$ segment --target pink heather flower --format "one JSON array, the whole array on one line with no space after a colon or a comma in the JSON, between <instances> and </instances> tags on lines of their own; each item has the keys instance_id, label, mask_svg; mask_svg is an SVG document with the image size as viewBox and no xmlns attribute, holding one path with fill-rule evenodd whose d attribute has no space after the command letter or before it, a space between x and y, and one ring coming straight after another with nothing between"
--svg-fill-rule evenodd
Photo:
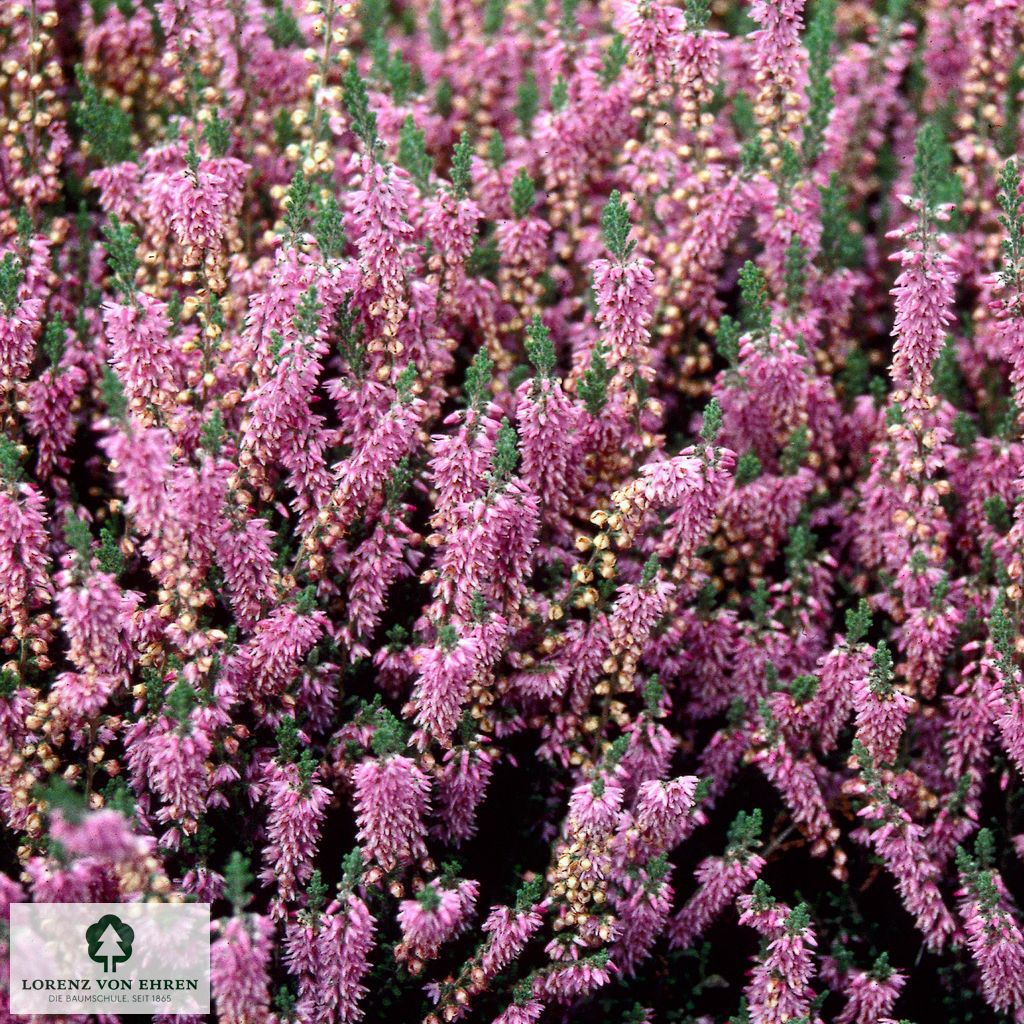
<instances>
[{"instance_id":1,"label":"pink heather flower","mask_svg":"<svg viewBox=\"0 0 1024 1024\"><path fill-rule=\"evenodd\" d=\"M835 1019L835 1024L874 1024L889 1016L906 982L906 978L903 974L888 967L886 962L884 972L879 973L878 966L871 971L852 970L843 981L847 1002L840 1014Z\"/></svg>"},{"instance_id":2,"label":"pink heather flower","mask_svg":"<svg viewBox=\"0 0 1024 1024\"><path fill-rule=\"evenodd\" d=\"M171 326L166 304L140 292L128 305L110 302L104 304L104 325L110 342L111 362L133 410L142 413L148 404L165 411L174 404L179 380L178 364L174 345L170 337Z\"/></svg>"},{"instance_id":3,"label":"pink heather flower","mask_svg":"<svg viewBox=\"0 0 1024 1024\"><path fill-rule=\"evenodd\" d=\"M365 760L353 770L359 838L368 859L376 861L386 872L417 858L426 856L424 819L429 807L430 781L421 769L410 759L401 754L382 758Z\"/></svg>"},{"instance_id":4,"label":"pink heather flower","mask_svg":"<svg viewBox=\"0 0 1024 1024\"><path fill-rule=\"evenodd\" d=\"M638 0L619 0L615 7L615 27L626 39L638 70L641 82L648 86L671 82L683 33L683 12L676 6L660 2L645 3Z\"/></svg>"},{"instance_id":5,"label":"pink heather flower","mask_svg":"<svg viewBox=\"0 0 1024 1024\"><path fill-rule=\"evenodd\" d=\"M924 847L924 830L885 794L880 804L873 795L859 813L870 826L862 838L883 860L894 879L906 909L912 914L930 949L940 950L956 930L955 922L946 907L938 887L939 869Z\"/></svg>"},{"instance_id":6,"label":"pink heather flower","mask_svg":"<svg viewBox=\"0 0 1024 1024\"><path fill-rule=\"evenodd\" d=\"M990 1006L1000 1013L1013 1013L1018 1019L1024 1010L1024 937L1000 876L997 872L989 870L967 870L961 865L960 876L960 908L969 947L981 973L983 994Z\"/></svg>"},{"instance_id":7,"label":"pink heather flower","mask_svg":"<svg viewBox=\"0 0 1024 1024\"><path fill-rule=\"evenodd\" d=\"M134 835L127 819L117 811L103 810L86 814L77 822L69 822L60 810L55 810L51 822L51 834L65 852L74 858L94 858L115 863L140 859L150 852L154 844L152 839Z\"/></svg>"},{"instance_id":8,"label":"pink heather flower","mask_svg":"<svg viewBox=\"0 0 1024 1024\"><path fill-rule=\"evenodd\" d=\"M539 273L545 264L551 228L546 221L533 217L527 217L520 219L503 219L498 222L495 234L500 253L510 266L518 268L524 273Z\"/></svg>"},{"instance_id":9,"label":"pink heather flower","mask_svg":"<svg viewBox=\"0 0 1024 1024\"><path fill-rule=\"evenodd\" d=\"M316 952L318 975L316 979L316 1024L328 1024L336 1019L341 1024L355 1024L365 1015L361 1003L369 991L365 983L370 967L370 960L376 925L364 901L354 894L348 894L341 911L327 914L317 937Z\"/></svg>"},{"instance_id":10,"label":"pink heather flower","mask_svg":"<svg viewBox=\"0 0 1024 1024\"><path fill-rule=\"evenodd\" d=\"M606 985L611 979L611 974L614 969L607 959L599 955L589 960L583 960L554 967L549 972L541 974L535 981L533 987L535 995L552 1001L567 1002L580 996L589 994Z\"/></svg>"},{"instance_id":11,"label":"pink heather flower","mask_svg":"<svg viewBox=\"0 0 1024 1024\"><path fill-rule=\"evenodd\" d=\"M431 959L436 956L441 945L461 932L466 926L468 917L472 914L478 892L478 884L473 881L462 880L454 889L431 881L412 899L404 900L399 904L398 918L402 933L403 942L412 954L422 959Z\"/></svg>"},{"instance_id":12,"label":"pink heather flower","mask_svg":"<svg viewBox=\"0 0 1024 1024\"><path fill-rule=\"evenodd\" d=\"M673 948L690 948L707 928L759 875L765 861L755 853L745 857L706 858L698 867L696 873L699 889L672 919L669 929L670 942Z\"/></svg>"},{"instance_id":13,"label":"pink heather flower","mask_svg":"<svg viewBox=\"0 0 1024 1024\"><path fill-rule=\"evenodd\" d=\"M135 659L130 635L132 615L139 602L139 595L121 590L110 573L94 572L78 585L70 573L60 573L61 588L56 595L56 603L69 644L68 656L80 671L108 675L115 678L125 677Z\"/></svg>"},{"instance_id":14,"label":"pink heather flower","mask_svg":"<svg viewBox=\"0 0 1024 1024\"><path fill-rule=\"evenodd\" d=\"M0 312L0 394L12 390L14 384L27 376L33 359L37 335L41 326L40 322L43 312L42 302L35 298L27 298L17 304L11 313Z\"/></svg>"},{"instance_id":15,"label":"pink heather flower","mask_svg":"<svg viewBox=\"0 0 1024 1024\"><path fill-rule=\"evenodd\" d=\"M598 308L597 315L609 353L608 364L614 367L630 367L621 371L627 377L636 369L646 366L649 360L647 349L649 343L654 301L654 278L649 260L637 258L624 264L606 259L595 260L591 265Z\"/></svg>"},{"instance_id":16,"label":"pink heather flower","mask_svg":"<svg viewBox=\"0 0 1024 1024\"><path fill-rule=\"evenodd\" d=\"M250 630L257 624L263 609L273 598L271 578L274 557L271 547L272 533L265 520L257 517L247 521L239 528L226 522L215 538L215 555L217 564L223 572L228 589L232 610L243 628Z\"/></svg>"},{"instance_id":17,"label":"pink heather flower","mask_svg":"<svg viewBox=\"0 0 1024 1024\"><path fill-rule=\"evenodd\" d=\"M266 697L283 692L296 677L306 657L323 635L325 619L322 613L304 614L293 603L280 606L266 618L259 621L246 648L252 671L252 686L254 696Z\"/></svg>"},{"instance_id":18,"label":"pink heather flower","mask_svg":"<svg viewBox=\"0 0 1024 1024\"><path fill-rule=\"evenodd\" d=\"M953 319L952 308L956 278L950 259L943 254L932 250L907 249L896 255L903 268L892 291L895 301L896 316L893 331L895 339L893 364L891 370L893 379L898 387L928 389L932 379L932 367L944 344L947 326Z\"/></svg>"},{"instance_id":19,"label":"pink heather flower","mask_svg":"<svg viewBox=\"0 0 1024 1024\"><path fill-rule=\"evenodd\" d=\"M456 747L446 752L436 778L435 814L438 819L436 830L445 842L458 846L474 836L477 830L476 813L486 793L493 771L491 757L485 750Z\"/></svg>"},{"instance_id":20,"label":"pink heather flower","mask_svg":"<svg viewBox=\"0 0 1024 1024\"><path fill-rule=\"evenodd\" d=\"M488 936L488 943L479 965L487 978L491 978L503 970L518 957L529 940L540 928L542 921L539 904L520 909L518 902L515 908L501 906L493 908L481 928Z\"/></svg>"},{"instance_id":21,"label":"pink heather flower","mask_svg":"<svg viewBox=\"0 0 1024 1024\"><path fill-rule=\"evenodd\" d=\"M613 954L614 961L625 977L633 975L640 964L649 954L655 942L663 929L671 908L673 890L666 877L658 877L660 870L653 871L649 864L646 879L642 875L626 885L624 895L615 899L614 905L620 924L620 929Z\"/></svg>"},{"instance_id":22,"label":"pink heather flower","mask_svg":"<svg viewBox=\"0 0 1024 1024\"><path fill-rule=\"evenodd\" d=\"M866 677L858 680L853 689L854 703L856 711L857 735L877 763L886 764L895 762L898 745L904 730L906 718L914 706L913 700L893 687L891 679L878 668L878 656L889 658L887 647L876 654L875 666Z\"/></svg>"},{"instance_id":23,"label":"pink heather flower","mask_svg":"<svg viewBox=\"0 0 1024 1024\"><path fill-rule=\"evenodd\" d=\"M38 440L37 472L42 480L48 479L55 471L66 472L70 464L67 452L75 433L76 423L74 408L76 398L86 382L85 372L78 365L67 365L47 371L28 385L28 406L26 421L32 433Z\"/></svg>"},{"instance_id":24,"label":"pink heather flower","mask_svg":"<svg viewBox=\"0 0 1024 1024\"><path fill-rule=\"evenodd\" d=\"M413 654L413 663L419 667L420 674L414 686L413 699L416 706L416 724L443 746L451 746L451 736L461 716L463 704L468 700L470 683L479 670L481 652L478 640L471 635L463 637L452 636L450 647L442 639L439 646L421 649Z\"/></svg>"},{"instance_id":25,"label":"pink heather flower","mask_svg":"<svg viewBox=\"0 0 1024 1024\"><path fill-rule=\"evenodd\" d=\"M166 718L161 718L140 745L139 758L144 775L152 789L168 805L157 814L161 821L179 821L198 818L204 813L210 784L206 763L213 747L210 737L202 727L183 727Z\"/></svg>"},{"instance_id":26,"label":"pink heather flower","mask_svg":"<svg viewBox=\"0 0 1024 1024\"><path fill-rule=\"evenodd\" d=\"M6 630L15 624L26 624L28 617L28 609L46 601L52 592L52 585L46 573L47 562L46 519L43 497L31 484L23 484L15 492L0 486L0 623Z\"/></svg>"},{"instance_id":27,"label":"pink heather flower","mask_svg":"<svg viewBox=\"0 0 1024 1024\"><path fill-rule=\"evenodd\" d=\"M219 246L230 222L236 219L240 210L243 188L249 167L235 158L219 158L199 161L194 170L187 168L169 176L166 183L165 216L180 245L187 249L211 249ZM189 262L199 262L197 258Z\"/></svg>"},{"instance_id":28,"label":"pink heather flower","mask_svg":"<svg viewBox=\"0 0 1024 1024\"><path fill-rule=\"evenodd\" d=\"M403 247L413 233L408 217L412 201L412 187L405 172L391 165L381 164L365 156L361 163L362 182L348 196L351 212L352 232L367 286L380 295L384 318L393 329L398 327L404 307L405 271Z\"/></svg>"},{"instance_id":29,"label":"pink heather flower","mask_svg":"<svg viewBox=\"0 0 1024 1024\"><path fill-rule=\"evenodd\" d=\"M217 1019L220 1024L260 1024L269 1020L270 991L269 971L271 962L273 929L269 919L256 915L229 918L221 924L221 934L211 946L211 991L215 1004Z\"/></svg>"},{"instance_id":30,"label":"pink heather flower","mask_svg":"<svg viewBox=\"0 0 1024 1024\"><path fill-rule=\"evenodd\" d=\"M517 424L521 454L521 474L524 485L540 499L544 521L554 529L560 538L569 534L563 517L569 511L570 503L576 492L580 475L580 469L574 448L579 417L578 411L563 391L558 381L538 376L520 386L516 408Z\"/></svg>"},{"instance_id":31,"label":"pink heather flower","mask_svg":"<svg viewBox=\"0 0 1024 1024\"><path fill-rule=\"evenodd\" d=\"M643 783L639 788L634 811L635 826L639 831L643 841L653 854L669 850L683 839L700 819L700 813L695 811L696 793L699 780L695 776L679 777L669 782L651 781Z\"/></svg>"},{"instance_id":32,"label":"pink heather flower","mask_svg":"<svg viewBox=\"0 0 1024 1024\"><path fill-rule=\"evenodd\" d=\"M540 1018L544 1010L544 1003L532 998L522 1003L514 1003L510 1005L497 1017L493 1020L492 1024L535 1024Z\"/></svg>"},{"instance_id":33,"label":"pink heather flower","mask_svg":"<svg viewBox=\"0 0 1024 1024\"><path fill-rule=\"evenodd\" d=\"M814 974L814 951L817 940L804 905L791 910L784 904L779 904L767 894L767 889L757 890L764 883L758 883L753 895L740 897L737 901L741 911L740 923L753 926L768 941L764 957L755 964L747 990L751 1024L781 1024L806 1016L813 994L809 983Z\"/></svg>"},{"instance_id":34,"label":"pink heather flower","mask_svg":"<svg viewBox=\"0 0 1024 1024\"><path fill-rule=\"evenodd\" d=\"M269 808L267 824L268 843L263 852L265 869L260 878L268 884L276 880L281 898L285 900L294 899L303 883L307 881L312 873L324 816L331 799L331 790L302 777L302 769L296 764L280 764L273 760L267 768L266 798Z\"/></svg>"}]
</instances>

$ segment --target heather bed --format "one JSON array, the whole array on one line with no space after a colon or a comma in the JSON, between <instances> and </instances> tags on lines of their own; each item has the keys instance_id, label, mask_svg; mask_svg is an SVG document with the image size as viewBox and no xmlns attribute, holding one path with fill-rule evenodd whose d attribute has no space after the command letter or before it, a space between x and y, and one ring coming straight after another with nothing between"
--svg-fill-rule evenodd
<instances>
[{"instance_id":1,"label":"heather bed","mask_svg":"<svg viewBox=\"0 0 1024 1024\"><path fill-rule=\"evenodd\" d=\"M36 0L0 9L0 945L11 902L201 901L213 904L213 1018L224 1024L621 1021L759 1024L1024 1021L1021 635L1024 220L1020 150L1024 8L1011 0L816 2L336 0Z\"/></svg>"}]
</instances>

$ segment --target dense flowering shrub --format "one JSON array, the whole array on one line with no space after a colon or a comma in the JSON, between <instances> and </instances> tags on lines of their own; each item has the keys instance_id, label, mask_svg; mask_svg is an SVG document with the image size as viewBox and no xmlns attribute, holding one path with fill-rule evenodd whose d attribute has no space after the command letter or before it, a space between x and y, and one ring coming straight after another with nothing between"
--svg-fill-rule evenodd
<instances>
[{"instance_id":1,"label":"dense flowering shrub","mask_svg":"<svg viewBox=\"0 0 1024 1024\"><path fill-rule=\"evenodd\" d=\"M13 901L199 900L213 904L213 1017L223 1024L627 1021L755 1024L1024 1021L1024 640L1024 187L1021 180L1024 8L1017 0L752 0L309 0L28 0L0 4L0 924Z\"/></svg>"}]
</instances>

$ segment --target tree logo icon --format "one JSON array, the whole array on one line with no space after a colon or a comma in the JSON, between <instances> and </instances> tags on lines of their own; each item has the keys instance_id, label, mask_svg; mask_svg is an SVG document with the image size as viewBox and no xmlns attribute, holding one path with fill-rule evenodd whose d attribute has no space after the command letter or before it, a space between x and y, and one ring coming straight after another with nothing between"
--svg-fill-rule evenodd
<instances>
[{"instance_id":1,"label":"tree logo icon","mask_svg":"<svg viewBox=\"0 0 1024 1024\"><path fill-rule=\"evenodd\" d=\"M88 954L91 960L103 964L104 972L116 973L116 964L129 960L132 955L132 945L134 938L134 930L116 915L108 914L99 919L85 930L88 947Z\"/></svg>"}]
</instances>

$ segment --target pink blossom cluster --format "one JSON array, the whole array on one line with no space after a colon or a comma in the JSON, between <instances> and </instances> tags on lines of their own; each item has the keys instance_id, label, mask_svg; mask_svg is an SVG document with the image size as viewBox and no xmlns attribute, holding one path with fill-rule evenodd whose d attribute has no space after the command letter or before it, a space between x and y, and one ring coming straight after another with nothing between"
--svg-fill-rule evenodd
<instances>
[{"instance_id":1,"label":"pink blossom cluster","mask_svg":"<svg viewBox=\"0 0 1024 1024\"><path fill-rule=\"evenodd\" d=\"M1024 1021L1024 162L1024 6L1017 0L607 0L17 0L0 6L0 1022L8 1017L6 924L12 902L200 901L212 905L212 1019L221 1024L668 1022L754 1024Z\"/></svg>"}]
</instances>

